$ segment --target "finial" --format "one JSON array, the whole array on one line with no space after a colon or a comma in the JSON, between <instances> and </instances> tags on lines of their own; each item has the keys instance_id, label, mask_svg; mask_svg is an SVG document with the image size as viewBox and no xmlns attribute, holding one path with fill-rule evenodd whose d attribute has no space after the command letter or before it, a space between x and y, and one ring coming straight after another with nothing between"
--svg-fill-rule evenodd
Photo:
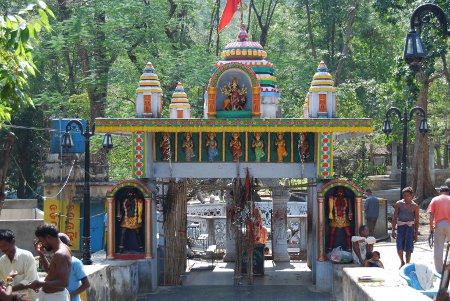
<instances>
[{"instance_id":1,"label":"finial","mask_svg":"<svg viewBox=\"0 0 450 301\"><path fill-rule=\"evenodd\" d=\"M248 34L246 30L246 26L242 23L240 27L239 33L238 33L237 37L237 41L241 42L248 41Z\"/></svg>"},{"instance_id":2,"label":"finial","mask_svg":"<svg viewBox=\"0 0 450 301\"><path fill-rule=\"evenodd\" d=\"M324 61L321 61L318 66L317 71L322 72L327 72L328 70L328 69Z\"/></svg>"}]
</instances>

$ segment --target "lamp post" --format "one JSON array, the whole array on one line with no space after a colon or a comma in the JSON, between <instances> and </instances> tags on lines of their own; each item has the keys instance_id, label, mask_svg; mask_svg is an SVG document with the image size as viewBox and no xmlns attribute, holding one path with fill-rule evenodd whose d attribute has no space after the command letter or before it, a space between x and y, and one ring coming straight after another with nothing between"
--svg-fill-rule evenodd
<instances>
[{"instance_id":1,"label":"lamp post","mask_svg":"<svg viewBox=\"0 0 450 301\"><path fill-rule=\"evenodd\" d=\"M447 18L442 8L435 4L427 3L417 7L411 16L410 21L410 32L407 34L404 51L404 61L413 67L421 64L426 57L426 52L420 36L422 24L431 22L430 14L434 15L437 18L444 37L450 35L450 31L448 29L448 23ZM417 27L418 31L415 31Z\"/></svg>"},{"instance_id":2,"label":"lamp post","mask_svg":"<svg viewBox=\"0 0 450 301\"><path fill-rule=\"evenodd\" d=\"M83 128L83 124L77 119L72 119L67 123L65 132L62 139L62 148L68 149L74 146L74 142L70 133L72 129L72 125L75 125L79 130L82 136L84 136L85 148L85 156L83 201L84 208L83 231L83 254L82 261L84 265L92 265L90 243L91 239L90 234L90 176L89 172L90 168L90 138L95 134L95 122L90 130L89 121L86 122L85 128ZM102 144L103 148L109 149L113 147L111 136L110 134L106 134Z\"/></svg>"},{"instance_id":3,"label":"lamp post","mask_svg":"<svg viewBox=\"0 0 450 301\"><path fill-rule=\"evenodd\" d=\"M428 132L428 129L426 113L423 108L417 106L411 109L408 115L407 107L405 105L403 116L401 110L395 107L391 107L386 113L386 118L383 123L382 130L385 134L389 135L392 131L392 125L390 119L390 115L396 115L403 124L402 156L401 167L401 177L400 200L402 197L402 191L406 186L407 172L406 168L407 160L407 152L408 130L408 125L409 121L413 120L413 115L415 114L422 117L422 119L420 122L419 129L420 133L424 134Z\"/></svg>"}]
</instances>

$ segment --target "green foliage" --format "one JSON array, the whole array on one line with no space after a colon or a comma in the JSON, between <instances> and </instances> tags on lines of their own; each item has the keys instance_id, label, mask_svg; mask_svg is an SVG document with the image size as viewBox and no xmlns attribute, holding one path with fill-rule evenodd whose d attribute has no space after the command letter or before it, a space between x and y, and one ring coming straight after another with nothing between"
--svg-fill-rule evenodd
<instances>
[{"instance_id":1,"label":"green foliage","mask_svg":"<svg viewBox=\"0 0 450 301\"><path fill-rule=\"evenodd\" d=\"M53 16L52 12L43 1L37 1L13 13L6 11L2 11L0 18L0 122L10 120L12 111L17 109L24 105L32 105L33 103L29 95L26 90L28 75L35 75L36 69L32 58L33 42L37 41L37 36L42 29L50 30L48 15Z\"/></svg>"}]
</instances>

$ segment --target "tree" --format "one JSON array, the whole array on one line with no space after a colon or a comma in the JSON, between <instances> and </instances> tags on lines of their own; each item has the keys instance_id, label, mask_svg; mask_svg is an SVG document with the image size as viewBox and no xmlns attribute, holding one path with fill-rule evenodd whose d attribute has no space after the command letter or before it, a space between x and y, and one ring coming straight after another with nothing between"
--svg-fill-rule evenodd
<instances>
[{"instance_id":1,"label":"tree","mask_svg":"<svg viewBox=\"0 0 450 301\"><path fill-rule=\"evenodd\" d=\"M37 35L43 27L48 31L50 28L48 15L53 16L52 12L43 1L37 1L37 3L29 5L15 13L11 13L8 11L1 11L2 15L0 18L0 118L0 124L4 121L10 119L12 111L19 108L24 105L32 105L32 101L29 95L26 91L27 82L29 75L34 75L36 67L33 62L32 52L33 44L37 39Z\"/></svg>"},{"instance_id":2,"label":"tree","mask_svg":"<svg viewBox=\"0 0 450 301\"><path fill-rule=\"evenodd\" d=\"M2 14L0 18L0 126L4 122L10 120L12 112L24 106L32 106L33 102L26 90L28 77L35 74L35 67L33 60L32 51L33 47L32 43L37 40L37 36L43 27L48 31L50 28L48 16L53 16L52 12L43 1L38 1L34 4L30 4L14 13L10 12L11 7L3 7ZM10 132L2 142L3 147L1 155L0 170L0 209L5 196L5 183L10 157L12 147L14 142L13 136Z\"/></svg>"}]
</instances>

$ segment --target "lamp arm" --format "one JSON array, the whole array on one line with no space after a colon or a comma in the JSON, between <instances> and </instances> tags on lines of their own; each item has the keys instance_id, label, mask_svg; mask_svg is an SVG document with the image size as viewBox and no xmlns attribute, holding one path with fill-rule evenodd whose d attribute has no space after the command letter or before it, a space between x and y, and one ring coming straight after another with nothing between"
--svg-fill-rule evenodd
<instances>
[{"instance_id":1,"label":"lamp arm","mask_svg":"<svg viewBox=\"0 0 450 301\"><path fill-rule=\"evenodd\" d=\"M82 123L78 120L77 119L73 119L69 121L66 126L66 132L70 132L71 128L71 125L74 124L78 127L81 133L83 133L83 127Z\"/></svg>"},{"instance_id":2,"label":"lamp arm","mask_svg":"<svg viewBox=\"0 0 450 301\"><path fill-rule=\"evenodd\" d=\"M399 109L395 107L391 107L391 109L390 107L386 113L386 119L389 120L389 116L393 113L398 117L401 122L402 120L402 113Z\"/></svg>"},{"instance_id":3,"label":"lamp arm","mask_svg":"<svg viewBox=\"0 0 450 301\"><path fill-rule=\"evenodd\" d=\"M426 114L424 109L418 106L417 106L413 108L412 108L409 115L409 120L412 120L414 114L415 114L422 117L422 118L426 118Z\"/></svg>"},{"instance_id":4,"label":"lamp arm","mask_svg":"<svg viewBox=\"0 0 450 301\"><path fill-rule=\"evenodd\" d=\"M429 3L421 5L415 9L411 17L410 22L410 30L415 32L415 28L416 24L420 29L422 23L424 22L420 20L420 19L424 13L431 12L439 21L442 30L444 35L450 35L450 31L448 29L448 23L447 18L444 11L443 12L442 8L435 4Z\"/></svg>"}]
</instances>

